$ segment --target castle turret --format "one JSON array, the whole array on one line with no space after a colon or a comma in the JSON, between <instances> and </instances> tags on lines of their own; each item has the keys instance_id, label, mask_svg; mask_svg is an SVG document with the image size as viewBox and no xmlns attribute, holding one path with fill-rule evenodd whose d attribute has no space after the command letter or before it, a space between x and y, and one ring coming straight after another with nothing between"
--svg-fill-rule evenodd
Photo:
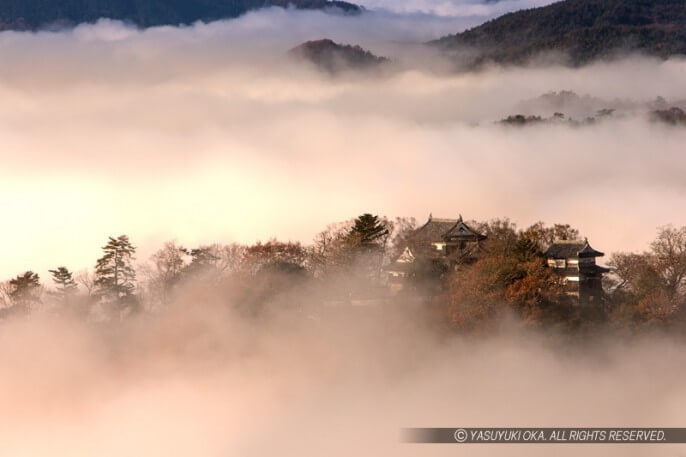
<instances>
[{"instance_id":1,"label":"castle turret","mask_svg":"<svg viewBox=\"0 0 686 457\"><path fill-rule=\"evenodd\" d=\"M596 264L596 258L604 256L603 253L592 248L587 239L582 240L556 240L546 251L547 263L561 278L565 286L565 290L568 294L579 298L579 302L592 302L603 296L602 281L602 275L610 271L609 269Z\"/></svg>"}]
</instances>

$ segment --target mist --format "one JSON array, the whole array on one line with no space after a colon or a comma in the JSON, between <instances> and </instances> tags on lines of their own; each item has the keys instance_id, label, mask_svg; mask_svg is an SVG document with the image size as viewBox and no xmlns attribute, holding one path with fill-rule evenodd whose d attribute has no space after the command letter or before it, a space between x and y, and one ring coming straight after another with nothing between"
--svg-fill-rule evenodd
<instances>
[{"instance_id":1,"label":"mist","mask_svg":"<svg viewBox=\"0 0 686 457\"><path fill-rule=\"evenodd\" d=\"M197 290L157 315L139 315L122 323L98 324L44 313L0 323L0 361L3 367L0 390L2 437L0 451L4 455L28 456L147 455L257 456L284 455L493 455L550 455L551 445L422 445L399 443L399 427L422 426L679 426L684 422L683 341L658 335L627 340L607 338L580 339L523 329L516 321L505 320L494 332L482 336L448 335L436 329L419 309L393 305L389 308L320 310L318 317L298 321L282 313L265 320L246 319L221 302L220 293L200 294ZM674 445L569 445L554 447L558 455L674 455Z\"/></svg>"},{"instance_id":2,"label":"mist","mask_svg":"<svg viewBox=\"0 0 686 457\"><path fill-rule=\"evenodd\" d=\"M521 67L488 66L473 72L452 72L453 65L422 43L470 27L507 11L551 3L547 1L455 2L374 0L368 13L353 17L270 8L228 21L141 30L109 19L60 31L0 32L0 247L0 280L29 269L40 272L65 264L73 271L93 266L108 235L129 234L143 261L167 239L189 246L215 242L251 243L273 237L307 243L327 224L368 212L390 216L457 217L479 220L508 216L522 227L539 220L573 224L603 252L644 250L662 224L686 225L683 212L686 130L650 122L646 107L660 95L671 105L684 105L686 60L676 58L664 61L637 56L570 69L561 60ZM393 301L376 308L319 309L320 302L303 290L293 298L306 310L294 316L278 312L266 319L245 318L223 289L189 288L165 309L116 322L97 322L43 310L29 316L0 320L0 455L38 457L145 455L250 456L517 455L679 455L675 445L453 446L399 443L400 427L463 426L679 427L685 422L684 341L675 335L575 336L505 318L484 334L455 334L438 325L423 308ZM323 37L361 46L393 60L387 71L329 73L288 56L288 50L304 41ZM581 121L603 105L624 107L612 119L576 127L563 123L512 128L496 122L517 113L551 116L558 110ZM562 89L595 98L594 104L548 106L537 97Z\"/></svg>"},{"instance_id":3,"label":"mist","mask_svg":"<svg viewBox=\"0 0 686 457\"><path fill-rule=\"evenodd\" d=\"M0 272L5 277L29 268L45 271L59 261L80 269L91 265L103 238L113 233L129 233L146 252L174 236L184 243L223 241L251 242L272 237L308 241L325 225L366 211L423 218L430 212L454 218L458 212L477 220L507 215L522 225L538 220L572 222L604 250L643 249L658 225L686 222L677 209L683 196L683 131L652 125L639 115L583 129L544 126L512 131L493 122L518 111L520 103L549 91L567 89L608 99L621 98L647 102L659 94L671 101L686 98L680 81L685 63L677 59L663 62L640 58L574 70L561 67L518 69L495 68L481 72L453 75L406 68L384 77L354 75L331 78L306 65L289 62L284 54L300 37L285 43L277 32L269 45L225 47L233 23L202 25L184 29L135 30L106 22L58 34L1 34L0 51L12 65L0 69L2 189L4 256ZM629 72L635 77L621 82L616 78Z\"/></svg>"},{"instance_id":4,"label":"mist","mask_svg":"<svg viewBox=\"0 0 686 457\"><path fill-rule=\"evenodd\" d=\"M423 219L429 214L485 220L506 215L522 226L539 220L571 223L605 252L644 249L659 225L686 223L679 209L684 194L682 153L686 132L650 123L643 112L628 112L614 120L579 129L561 125L511 129L494 122L521 111L522 103L551 91L567 90L604 99L648 103L660 95L671 103L686 99L682 81L686 63L680 59L661 61L639 56L572 69L554 63L520 68L490 67L476 72L448 73L446 62L421 43L478 23L488 17L395 12L379 9L354 18L317 12L268 9L230 21L140 30L109 20L56 32L0 33L0 55L7 64L0 69L0 141L3 256L0 275L5 278L30 268L41 272L62 263L75 270L92 266L104 238L126 232L136 241L143 259L168 238L189 245L213 242L250 242L271 237L307 242L328 223L348 219L364 211ZM388 73L327 75L312 65L290 59L286 51L303 41L327 36L343 43L359 44L394 61Z\"/></svg>"}]
</instances>

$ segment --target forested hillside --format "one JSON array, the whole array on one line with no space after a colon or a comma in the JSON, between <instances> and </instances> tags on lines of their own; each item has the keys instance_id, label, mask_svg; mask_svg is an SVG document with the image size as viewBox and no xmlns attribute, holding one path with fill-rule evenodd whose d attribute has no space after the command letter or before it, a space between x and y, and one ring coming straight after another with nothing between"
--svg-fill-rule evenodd
<instances>
[{"instance_id":1,"label":"forested hillside","mask_svg":"<svg viewBox=\"0 0 686 457\"><path fill-rule=\"evenodd\" d=\"M320 39L322 40L309 41L302 44L291 50L290 54L294 57L307 60L321 69L330 73L335 73L349 69L356 70L360 70L371 69L390 62L388 58L377 56L359 46L340 44L328 39Z\"/></svg>"},{"instance_id":2,"label":"forested hillside","mask_svg":"<svg viewBox=\"0 0 686 457\"><path fill-rule=\"evenodd\" d=\"M523 63L543 53L561 53L569 57L570 63L577 65L602 57L612 57L630 52L637 52L665 58L675 55L686 55L686 3L682 0L567 0L544 7L511 13L464 32L444 37L431 43L457 58L462 58L465 65L477 65L491 61L499 63Z\"/></svg>"},{"instance_id":3,"label":"forested hillside","mask_svg":"<svg viewBox=\"0 0 686 457\"><path fill-rule=\"evenodd\" d=\"M357 5L342 1L314 0L197 0L193 1L181 0L3 0L0 4L0 30L6 29L31 30L47 26L76 24L86 22L94 22L101 18L109 18L131 22L142 27L165 25L189 24L198 21L208 21L236 17L250 10L271 6L286 7L290 5L302 9L332 9L348 13L358 13L361 9Z\"/></svg>"}]
</instances>

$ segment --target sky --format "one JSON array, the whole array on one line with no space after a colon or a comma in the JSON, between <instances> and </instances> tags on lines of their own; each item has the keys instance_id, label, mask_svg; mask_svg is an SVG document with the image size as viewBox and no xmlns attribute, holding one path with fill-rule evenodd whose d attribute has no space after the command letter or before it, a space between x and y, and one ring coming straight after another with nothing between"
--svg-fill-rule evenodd
<instances>
[{"instance_id":1,"label":"sky","mask_svg":"<svg viewBox=\"0 0 686 457\"><path fill-rule=\"evenodd\" d=\"M554 64L522 68L491 67L474 73L447 73L444 62L420 43L476 24L507 9L538 4L507 1L484 6L468 2L379 2L368 5L378 9L354 18L317 12L267 9L230 21L139 30L108 20L56 32L0 33L0 59L11 64L0 66L0 187L2 256L0 278L8 278L31 268L45 277L47 270L63 264L76 271L93 266L108 236L127 234L139 248L138 261L143 261L166 241L174 239L187 246L216 242L250 243L275 237L307 243L329 223L346 220L365 212L389 216L454 217L482 220L508 216L522 227L537 221L571 223L598 249L607 252L645 249L661 224L686 224L686 217L679 211L684 195L682 152L686 131L650 124L640 113L584 129L559 126L506 129L493 122L522 110L523 103L550 91L568 90L609 100L652 101L658 94L669 100L686 100L683 59L659 61L638 57L573 69ZM334 78L287 56L287 50L305 40L324 37L360 45L394 60L392 71L382 74L344 74Z\"/></svg>"}]
</instances>

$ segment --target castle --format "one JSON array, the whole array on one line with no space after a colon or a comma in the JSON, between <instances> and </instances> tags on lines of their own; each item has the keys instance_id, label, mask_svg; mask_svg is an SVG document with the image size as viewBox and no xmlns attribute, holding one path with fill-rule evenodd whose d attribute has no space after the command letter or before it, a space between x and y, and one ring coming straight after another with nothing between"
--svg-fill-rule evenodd
<instances>
[{"instance_id":1,"label":"castle","mask_svg":"<svg viewBox=\"0 0 686 457\"><path fill-rule=\"evenodd\" d=\"M391 292L396 293L407 288L409 284L419 285L425 290L435 290L440 287L440 279L448 272L460 265L469 265L476 261L485 248L484 241L488 238L465 223L461 215L456 219L434 218L431 214L426 223L417 229L408 237L405 248L400 255L384 268ZM596 264L596 258L604 256L602 252L593 249L586 240L555 240L544 252L548 266L558 274L567 294L585 302L593 301L602 296L602 276L610 270Z\"/></svg>"},{"instance_id":2,"label":"castle","mask_svg":"<svg viewBox=\"0 0 686 457\"><path fill-rule=\"evenodd\" d=\"M601 297L603 293L602 286L602 275L610 271L609 269L596 264L596 258L604 256L603 253L592 248L586 238L582 241L576 240L556 240L544 253L547 258L547 263L561 278L567 294L577 297L580 301L591 302Z\"/></svg>"},{"instance_id":3,"label":"castle","mask_svg":"<svg viewBox=\"0 0 686 457\"><path fill-rule=\"evenodd\" d=\"M430 215L428 221L420 227L408 238L406 247L400 255L389 265L385 267L392 292L397 292L404 288L410 278L424 286L433 288L438 286L437 281L447 272L459 264L469 264L477 260L484 241L486 237L470 227L464 222L461 216L457 219L450 219L434 218Z\"/></svg>"}]
</instances>

